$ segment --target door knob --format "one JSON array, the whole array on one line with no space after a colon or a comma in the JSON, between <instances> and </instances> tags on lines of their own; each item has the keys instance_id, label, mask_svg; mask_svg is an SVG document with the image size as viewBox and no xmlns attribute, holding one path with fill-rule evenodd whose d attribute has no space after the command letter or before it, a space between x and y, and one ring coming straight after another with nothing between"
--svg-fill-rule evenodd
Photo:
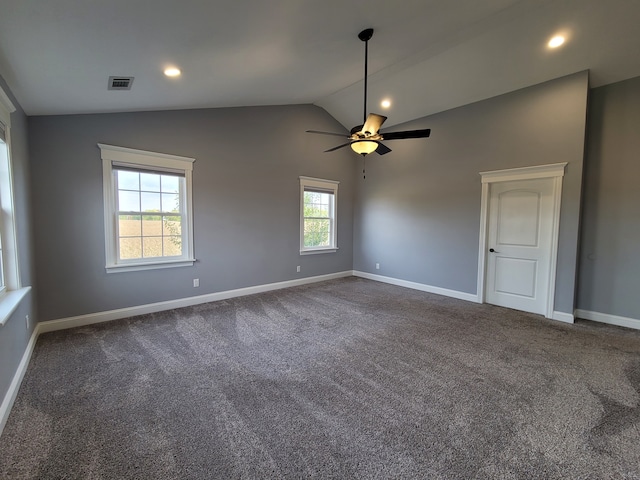
<instances>
[{"instance_id":1,"label":"door knob","mask_svg":"<svg viewBox=\"0 0 640 480\"><path fill-rule=\"evenodd\" d=\"M489 251L492 253L500 253L498 252L495 250L494 249L494 248L490 248Z\"/></svg>"}]
</instances>

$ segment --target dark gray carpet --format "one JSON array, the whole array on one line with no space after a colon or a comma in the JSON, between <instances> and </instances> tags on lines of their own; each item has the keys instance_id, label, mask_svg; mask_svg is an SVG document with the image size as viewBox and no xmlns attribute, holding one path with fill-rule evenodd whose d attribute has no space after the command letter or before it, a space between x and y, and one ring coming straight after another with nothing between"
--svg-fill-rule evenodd
<instances>
[{"instance_id":1,"label":"dark gray carpet","mask_svg":"<svg viewBox=\"0 0 640 480\"><path fill-rule=\"evenodd\" d=\"M163 479L258 478L640 478L640 332L584 322L572 326L489 305L478 305L353 277L42 335L38 342L16 402L0 442L0 475L4 478Z\"/></svg>"}]
</instances>

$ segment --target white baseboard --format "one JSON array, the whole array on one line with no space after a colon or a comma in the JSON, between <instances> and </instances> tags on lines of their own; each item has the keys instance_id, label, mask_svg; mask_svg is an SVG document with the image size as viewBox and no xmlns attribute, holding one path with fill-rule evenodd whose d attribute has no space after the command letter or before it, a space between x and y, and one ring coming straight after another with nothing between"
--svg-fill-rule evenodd
<instances>
[{"instance_id":1,"label":"white baseboard","mask_svg":"<svg viewBox=\"0 0 640 480\"><path fill-rule=\"evenodd\" d=\"M477 295L428 285L379 275L358 271L353 271L353 275L356 276L372 280L395 285L413 289L445 296L468 301L476 303L480 303Z\"/></svg>"},{"instance_id":2,"label":"white baseboard","mask_svg":"<svg viewBox=\"0 0 640 480\"><path fill-rule=\"evenodd\" d=\"M191 297L119 309L88 314L72 317L40 322L38 332L43 333L82 326L152 313L227 299L313 283L339 278L347 277L354 275L352 270L341 272L255 286Z\"/></svg>"},{"instance_id":3,"label":"white baseboard","mask_svg":"<svg viewBox=\"0 0 640 480\"><path fill-rule=\"evenodd\" d=\"M9 416L10 412L15 400L32 355L39 333L39 325L36 325L21 359L10 385L0 406L0 435L1 435Z\"/></svg>"},{"instance_id":4,"label":"white baseboard","mask_svg":"<svg viewBox=\"0 0 640 480\"><path fill-rule=\"evenodd\" d=\"M632 318L625 317L602 313L598 312L576 309L573 315L577 318L599 322L619 326L636 329L640 329L640 320Z\"/></svg>"},{"instance_id":5,"label":"white baseboard","mask_svg":"<svg viewBox=\"0 0 640 480\"><path fill-rule=\"evenodd\" d=\"M572 315L568 313L556 311L553 311L551 318L551 319L567 323L574 323L574 315Z\"/></svg>"}]
</instances>

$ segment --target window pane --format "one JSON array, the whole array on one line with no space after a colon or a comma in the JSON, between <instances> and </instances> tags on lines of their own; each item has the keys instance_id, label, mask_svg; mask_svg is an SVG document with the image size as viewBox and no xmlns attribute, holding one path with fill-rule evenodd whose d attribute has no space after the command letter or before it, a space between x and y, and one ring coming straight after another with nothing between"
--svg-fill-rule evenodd
<instances>
[{"instance_id":1,"label":"window pane","mask_svg":"<svg viewBox=\"0 0 640 480\"><path fill-rule=\"evenodd\" d=\"M315 192L304 192L304 217L330 217L330 206L333 199L333 195Z\"/></svg>"},{"instance_id":2,"label":"window pane","mask_svg":"<svg viewBox=\"0 0 640 480\"><path fill-rule=\"evenodd\" d=\"M162 237L144 237L143 240L143 255L145 258L152 257L162 257Z\"/></svg>"},{"instance_id":3,"label":"window pane","mask_svg":"<svg viewBox=\"0 0 640 480\"><path fill-rule=\"evenodd\" d=\"M141 217L132 215L119 215L119 236L122 237L141 236Z\"/></svg>"},{"instance_id":4,"label":"window pane","mask_svg":"<svg viewBox=\"0 0 640 480\"><path fill-rule=\"evenodd\" d=\"M132 259L141 258L142 254L142 239L138 237L133 237L131 238L120 238L119 242L120 246L120 259Z\"/></svg>"},{"instance_id":5,"label":"window pane","mask_svg":"<svg viewBox=\"0 0 640 480\"><path fill-rule=\"evenodd\" d=\"M2 250L2 239L0 235L0 288L4 288L5 285L4 276L3 255Z\"/></svg>"},{"instance_id":6,"label":"window pane","mask_svg":"<svg viewBox=\"0 0 640 480\"><path fill-rule=\"evenodd\" d=\"M174 194L172 193L168 194L162 193L162 207L161 211L166 212L180 212L180 199L178 194Z\"/></svg>"},{"instance_id":7,"label":"window pane","mask_svg":"<svg viewBox=\"0 0 640 480\"><path fill-rule=\"evenodd\" d=\"M169 236L164 238L163 246L164 250L163 252L164 256L178 256L182 255L182 242L180 236Z\"/></svg>"},{"instance_id":8,"label":"window pane","mask_svg":"<svg viewBox=\"0 0 640 480\"><path fill-rule=\"evenodd\" d=\"M118 177L118 188L125 190L139 190L139 173L135 172L127 171L121 171L117 171Z\"/></svg>"},{"instance_id":9,"label":"window pane","mask_svg":"<svg viewBox=\"0 0 640 480\"><path fill-rule=\"evenodd\" d=\"M145 191L158 192L160 191L160 174L144 173L140 173L141 190Z\"/></svg>"},{"instance_id":10,"label":"window pane","mask_svg":"<svg viewBox=\"0 0 640 480\"><path fill-rule=\"evenodd\" d=\"M141 198L142 212L160 212L160 206L161 208L160 199L160 193L153 193L141 192Z\"/></svg>"},{"instance_id":11,"label":"window pane","mask_svg":"<svg viewBox=\"0 0 640 480\"><path fill-rule=\"evenodd\" d=\"M179 193L179 184L182 178L175 176L161 175L161 187L162 192L167 193Z\"/></svg>"},{"instance_id":12,"label":"window pane","mask_svg":"<svg viewBox=\"0 0 640 480\"><path fill-rule=\"evenodd\" d=\"M181 225L181 216L164 216L163 219L163 235L176 235L180 236L182 232Z\"/></svg>"},{"instance_id":13,"label":"window pane","mask_svg":"<svg viewBox=\"0 0 640 480\"><path fill-rule=\"evenodd\" d=\"M330 220L320 219L306 219L304 223L304 247L313 247L330 246Z\"/></svg>"},{"instance_id":14,"label":"window pane","mask_svg":"<svg viewBox=\"0 0 640 480\"><path fill-rule=\"evenodd\" d=\"M125 211L140 212L140 196L139 192L123 191L118 191L118 197L119 201L118 208L119 211Z\"/></svg>"},{"instance_id":15,"label":"window pane","mask_svg":"<svg viewBox=\"0 0 640 480\"><path fill-rule=\"evenodd\" d=\"M151 236L162 236L162 217L158 215L143 215L142 228L142 234L144 237Z\"/></svg>"}]
</instances>

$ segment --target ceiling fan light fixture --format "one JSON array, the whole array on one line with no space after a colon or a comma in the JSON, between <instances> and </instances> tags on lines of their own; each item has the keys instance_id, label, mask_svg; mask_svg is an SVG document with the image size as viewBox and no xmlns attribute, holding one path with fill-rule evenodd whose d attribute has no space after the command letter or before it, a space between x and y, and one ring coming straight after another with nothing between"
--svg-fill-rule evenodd
<instances>
[{"instance_id":1,"label":"ceiling fan light fixture","mask_svg":"<svg viewBox=\"0 0 640 480\"><path fill-rule=\"evenodd\" d=\"M352 150L361 155L366 155L374 152L378 147L378 143L373 141L361 140L363 141L356 141L352 142L350 146L351 146Z\"/></svg>"}]
</instances>

